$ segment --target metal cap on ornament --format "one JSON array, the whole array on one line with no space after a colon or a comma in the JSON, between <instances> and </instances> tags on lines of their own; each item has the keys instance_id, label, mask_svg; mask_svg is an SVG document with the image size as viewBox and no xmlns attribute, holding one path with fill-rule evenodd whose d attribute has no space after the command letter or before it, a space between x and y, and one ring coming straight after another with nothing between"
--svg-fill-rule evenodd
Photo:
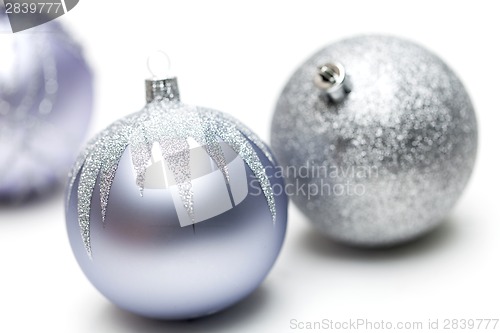
<instances>
[{"instance_id":1,"label":"metal cap on ornament","mask_svg":"<svg viewBox=\"0 0 500 333\"><path fill-rule=\"evenodd\" d=\"M334 63L329 63L319 66L316 74L314 80L315 85L319 88L322 89L333 102L340 102L345 99L352 89L350 80L343 65L339 63L333 62Z\"/></svg>"},{"instance_id":2,"label":"metal cap on ornament","mask_svg":"<svg viewBox=\"0 0 500 333\"><path fill-rule=\"evenodd\" d=\"M156 51L148 57L147 65L148 69L152 76L150 79L146 79L145 83L146 89L146 101L149 103L155 100L160 100L179 101L180 99L177 78L171 74L171 63L167 54L162 51Z\"/></svg>"}]
</instances>

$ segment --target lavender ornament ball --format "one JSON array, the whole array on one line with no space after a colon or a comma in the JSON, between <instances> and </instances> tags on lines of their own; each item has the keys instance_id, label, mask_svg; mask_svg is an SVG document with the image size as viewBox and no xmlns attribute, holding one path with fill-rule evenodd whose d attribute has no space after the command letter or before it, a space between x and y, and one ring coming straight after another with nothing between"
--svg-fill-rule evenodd
<instances>
[{"instance_id":1,"label":"lavender ornament ball","mask_svg":"<svg viewBox=\"0 0 500 333\"><path fill-rule=\"evenodd\" d=\"M283 184L272 156L268 149L251 131L235 120L221 112L180 102L176 78L147 80L148 103L143 110L117 121L91 141L75 165L68 189L67 227L70 241L76 258L87 277L102 294L121 308L144 316L165 319L188 319L215 313L241 300L258 287L273 266L283 243L287 219L287 197L273 194L273 188L282 188Z\"/></svg>"},{"instance_id":2,"label":"lavender ornament ball","mask_svg":"<svg viewBox=\"0 0 500 333\"><path fill-rule=\"evenodd\" d=\"M8 19L4 12L0 10L0 80L0 201L21 201L33 196L39 195L58 184L68 172L86 132L90 118L93 99L92 84L92 76L79 47L56 21L19 33L11 34Z\"/></svg>"},{"instance_id":3,"label":"lavender ornament ball","mask_svg":"<svg viewBox=\"0 0 500 333\"><path fill-rule=\"evenodd\" d=\"M388 246L408 241L433 229L443 221L464 189L473 169L477 148L477 128L474 110L466 90L454 72L437 56L420 46L402 39L388 36L361 36L336 42L319 51L298 68L286 85L278 101L272 125L271 145L285 169L292 199L318 230L334 239L348 244L360 246Z\"/></svg>"}]
</instances>

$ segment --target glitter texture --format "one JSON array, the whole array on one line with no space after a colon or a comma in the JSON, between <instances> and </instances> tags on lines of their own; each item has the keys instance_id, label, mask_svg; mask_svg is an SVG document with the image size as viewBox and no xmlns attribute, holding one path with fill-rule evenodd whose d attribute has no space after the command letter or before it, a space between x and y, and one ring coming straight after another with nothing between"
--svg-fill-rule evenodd
<instances>
[{"instance_id":1,"label":"glitter texture","mask_svg":"<svg viewBox=\"0 0 500 333\"><path fill-rule=\"evenodd\" d=\"M473 107L466 91L459 79L443 61L422 47L401 39L387 36L361 36L334 43L315 54L296 71L286 86L277 104L272 126L272 147L280 163L285 166L289 182L295 190L292 199L321 231L340 241L360 246L387 246L407 241L432 229L444 219L466 185L474 165L477 147L477 126ZM332 103L312 82L319 65L338 61L344 65L351 81L353 91L340 103Z\"/></svg>"},{"instance_id":2,"label":"glitter texture","mask_svg":"<svg viewBox=\"0 0 500 333\"><path fill-rule=\"evenodd\" d=\"M153 144L158 143L161 148L163 158L167 166L171 170L179 189L179 195L188 214L193 221L196 213L196 202L191 189L190 156L189 137L203 146L228 182L230 177L223 152L219 143L219 139L227 143L235 152L239 154L255 175L266 198L274 222L276 218L275 201L270 182L261 161L252 146L263 147L263 153L271 159L271 154L260 140L245 127L230 117L220 112L200 107L186 105L180 102L166 99L162 100L155 99L141 111L116 122L91 141L77 161L70 176L68 196L73 186L78 186L78 220L83 241L88 254L91 255L90 222L91 198L95 187L99 180L102 219L105 223L109 195L119 163L126 148L130 148L138 189L142 195L144 187L147 167L151 164Z\"/></svg>"}]
</instances>

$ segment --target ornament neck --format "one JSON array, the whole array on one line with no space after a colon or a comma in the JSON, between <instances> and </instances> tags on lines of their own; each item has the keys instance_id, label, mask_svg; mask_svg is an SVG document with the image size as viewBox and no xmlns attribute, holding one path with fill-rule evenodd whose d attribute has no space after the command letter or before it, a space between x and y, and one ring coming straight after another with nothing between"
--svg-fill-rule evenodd
<instances>
[{"instance_id":1,"label":"ornament neck","mask_svg":"<svg viewBox=\"0 0 500 333\"><path fill-rule=\"evenodd\" d=\"M146 90L146 97L147 103L157 100L178 101L180 100L179 90L176 76L171 78L159 79L155 78L151 79L147 79L145 82Z\"/></svg>"},{"instance_id":2,"label":"ornament neck","mask_svg":"<svg viewBox=\"0 0 500 333\"><path fill-rule=\"evenodd\" d=\"M334 102L340 102L346 98L351 91L351 84L349 78L346 73L344 66L342 64L334 62L325 64L318 67L314 80L315 85L326 93L330 99Z\"/></svg>"}]
</instances>

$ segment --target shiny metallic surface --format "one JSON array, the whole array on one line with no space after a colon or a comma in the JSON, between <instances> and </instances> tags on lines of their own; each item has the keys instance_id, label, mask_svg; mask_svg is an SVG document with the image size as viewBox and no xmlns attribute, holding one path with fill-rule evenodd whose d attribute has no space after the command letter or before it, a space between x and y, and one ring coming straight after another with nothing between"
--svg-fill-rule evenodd
<instances>
[{"instance_id":1,"label":"shiny metallic surface","mask_svg":"<svg viewBox=\"0 0 500 333\"><path fill-rule=\"evenodd\" d=\"M388 246L408 241L429 231L441 223L460 196L472 172L476 156L478 132L474 110L466 90L456 75L441 59L422 47L406 40L388 36L361 36L336 42L319 51L298 68L286 85L278 101L272 125L271 145L292 189L288 194L301 210L321 232L338 241L359 246ZM319 66L333 62L342 63L351 80L352 90L341 103L333 103L313 82Z\"/></svg>"},{"instance_id":2,"label":"shiny metallic surface","mask_svg":"<svg viewBox=\"0 0 500 333\"><path fill-rule=\"evenodd\" d=\"M179 89L178 87L177 78L173 77L172 78L158 79L149 79L145 81L146 91L146 101L149 103L156 99L167 99L173 101L179 101L180 99Z\"/></svg>"},{"instance_id":3,"label":"shiny metallic surface","mask_svg":"<svg viewBox=\"0 0 500 333\"><path fill-rule=\"evenodd\" d=\"M314 78L314 82L317 87L325 91L328 97L334 102L339 102L343 100L351 90L350 80L346 73L345 69L343 65L339 63L328 63L318 67L318 70Z\"/></svg>"},{"instance_id":4,"label":"shiny metallic surface","mask_svg":"<svg viewBox=\"0 0 500 333\"><path fill-rule=\"evenodd\" d=\"M283 188L283 180L269 150L251 131L229 116L217 111L183 104L169 94L162 99L162 92L142 110L114 123L91 141L76 163L69 180L66 216L68 234L75 256L83 271L98 290L119 307L144 316L165 319L188 319L215 313L241 300L258 287L273 266L283 243L287 221L287 196L277 191Z\"/></svg>"},{"instance_id":5,"label":"shiny metallic surface","mask_svg":"<svg viewBox=\"0 0 500 333\"><path fill-rule=\"evenodd\" d=\"M86 132L90 119L93 101L92 74L83 56L80 48L57 22L51 22L39 27L15 34L8 32L0 33L0 201L22 201L34 196L40 195L60 183L68 172ZM8 23L7 16L0 12L0 31L7 31Z\"/></svg>"}]
</instances>

